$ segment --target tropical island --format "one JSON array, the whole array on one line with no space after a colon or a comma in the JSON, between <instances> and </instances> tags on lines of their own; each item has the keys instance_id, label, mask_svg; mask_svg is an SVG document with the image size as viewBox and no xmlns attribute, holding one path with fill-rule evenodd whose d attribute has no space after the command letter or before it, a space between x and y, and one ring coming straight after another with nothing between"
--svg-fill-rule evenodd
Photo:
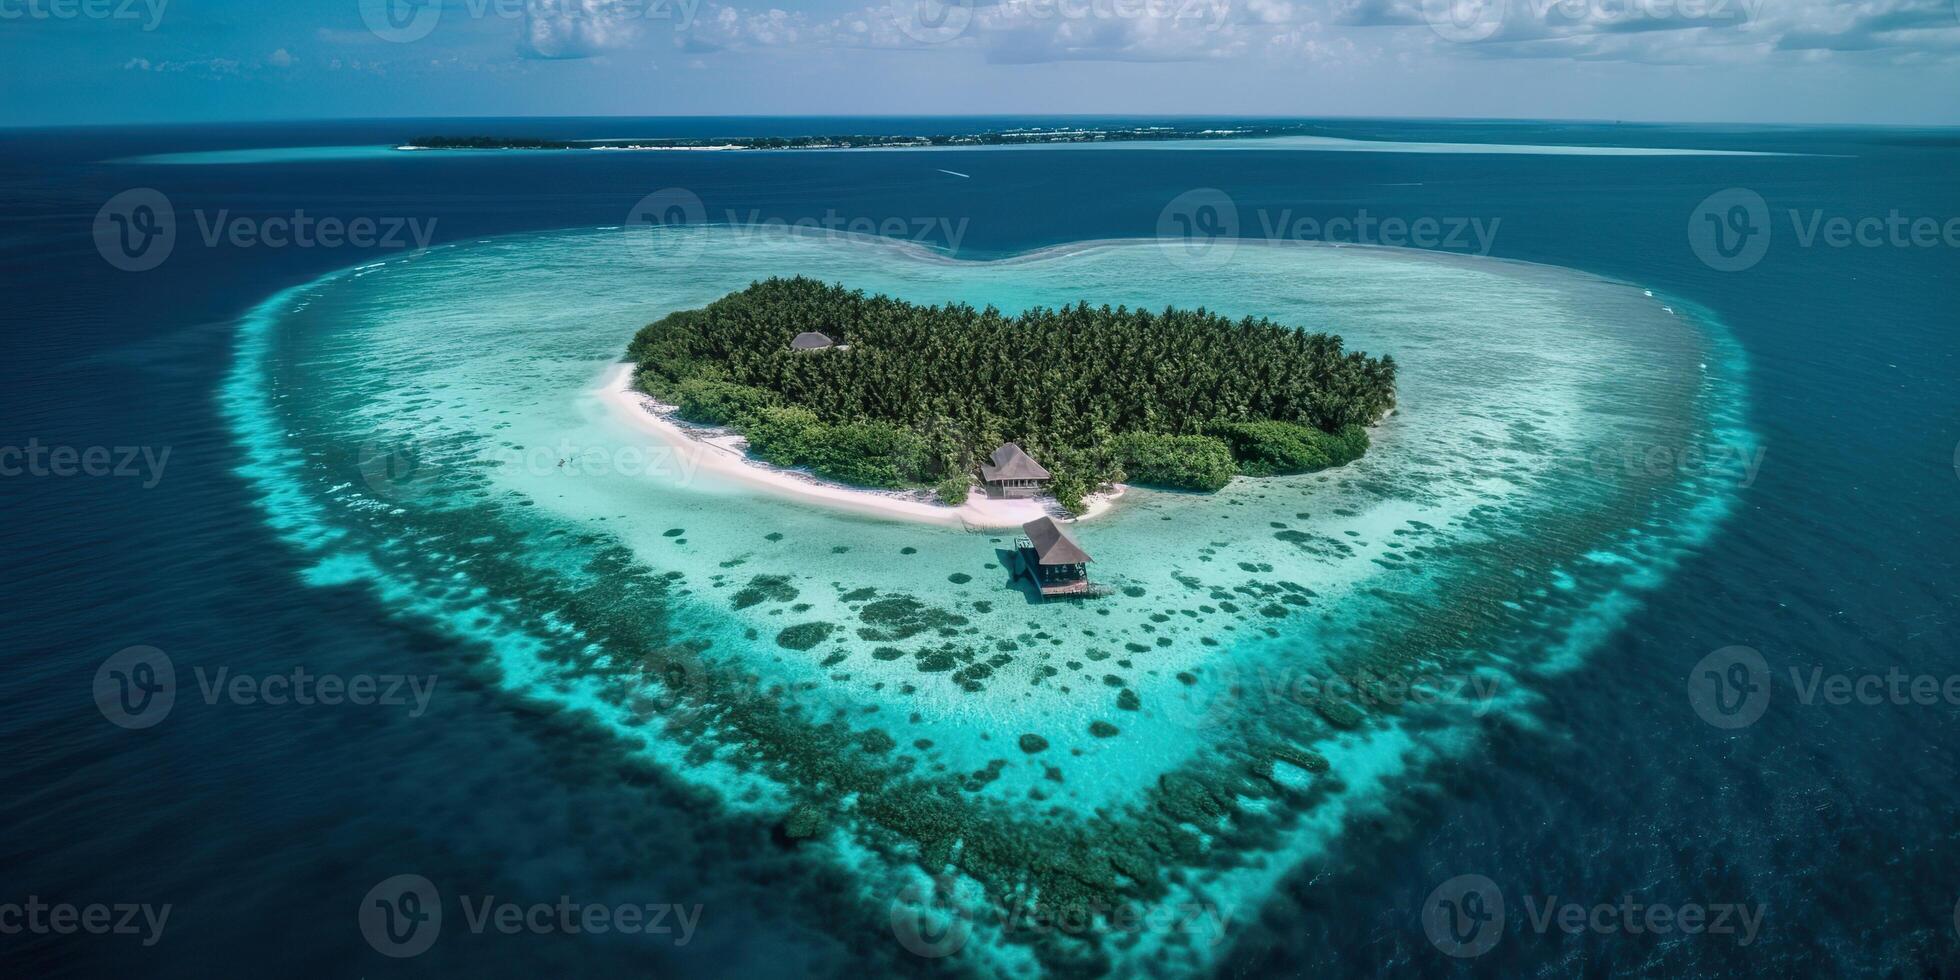
<instances>
[{"instance_id":1,"label":"tropical island","mask_svg":"<svg viewBox=\"0 0 1960 980\"><path fill-rule=\"evenodd\" d=\"M946 504L963 504L978 478L994 496L1021 496L1044 490L1071 513L1082 513L1087 496L1118 482L1198 492L1217 491L1236 477L1309 473L1358 459L1370 444L1366 428L1394 408L1395 361L1344 350L1341 337L1252 317L1234 320L1203 310L1076 306L1031 309L1017 316L961 304L926 306L799 277L763 280L697 309L672 313L640 330L628 349L635 387L693 423L739 432L754 458L853 486L884 489L930 488Z\"/></svg>"},{"instance_id":2,"label":"tropical island","mask_svg":"<svg viewBox=\"0 0 1960 980\"><path fill-rule=\"evenodd\" d=\"M396 148L402 150L783 150L947 148L1154 141L1247 139L1300 135L1315 128L1307 125L1259 123L1239 125L1100 127L1033 127L962 133L903 135L866 133L783 136L670 137L615 139L569 139L526 136L470 135L430 135L410 138Z\"/></svg>"}]
</instances>

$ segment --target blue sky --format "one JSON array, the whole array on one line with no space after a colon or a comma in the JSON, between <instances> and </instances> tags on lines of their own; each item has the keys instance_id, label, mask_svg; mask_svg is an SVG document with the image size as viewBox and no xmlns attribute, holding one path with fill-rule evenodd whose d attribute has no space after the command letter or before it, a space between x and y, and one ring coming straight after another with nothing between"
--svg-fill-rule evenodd
<instances>
[{"instance_id":1,"label":"blue sky","mask_svg":"<svg viewBox=\"0 0 1960 980\"><path fill-rule=\"evenodd\" d=\"M1960 0L958 0L133 0L0 0L0 125L401 116L526 115L1132 113L1491 117L1763 122L1960 123Z\"/></svg>"}]
</instances>

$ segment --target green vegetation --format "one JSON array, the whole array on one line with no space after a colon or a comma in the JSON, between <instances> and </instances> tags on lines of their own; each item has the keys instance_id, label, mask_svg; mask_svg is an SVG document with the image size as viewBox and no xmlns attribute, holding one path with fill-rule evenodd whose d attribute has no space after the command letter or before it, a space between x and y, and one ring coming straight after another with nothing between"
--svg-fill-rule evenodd
<instances>
[{"instance_id":1,"label":"green vegetation","mask_svg":"<svg viewBox=\"0 0 1960 980\"><path fill-rule=\"evenodd\" d=\"M1099 486L1116 481L1201 491L1216 491L1237 474L1260 476L1304 473L1357 459L1368 447L1365 428L1394 405L1395 362L1344 350L1340 338L1251 317L1235 321L1202 310L1093 307L1035 308L1017 317L964 305L925 307L799 277L762 281L696 310L676 312L640 330L629 350L640 386L691 421L733 427L746 436L755 455L777 465L805 467L826 478L868 487L931 487L947 502L961 501L980 461L1003 441L1016 441L1053 473L1046 489L1071 510ZM839 342L836 348L794 352L788 339L805 330L823 332Z\"/></svg>"},{"instance_id":2,"label":"green vegetation","mask_svg":"<svg viewBox=\"0 0 1960 980\"><path fill-rule=\"evenodd\" d=\"M1128 479L1138 484L1213 492L1222 488L1239 472L1230 448L1219 439L1201 435L1171 435L1138 432L1120 435L1113 440L1112 447Z\"/></svg>"},{"instance_id":3,"label":"green vegetation","mask_svg":"<svg viewBox=\"0 0 1960 980\"><path fill-rule=\"evenodd\" d=\"M771 393L755 388L699 378L692 378L673 385L671 392L681 418L698 423L721 426L734 424L738 419L779 403Z\"/></svg>"},{"instance_id":4,"label":"green vegetation","mask_svg":"<svg viewBox=\"0 0 1960 980\"><path fill-rule=\"evenodd\" d=\"M1277 421L1224 423L1207 431L1225 443L1242 473L1254 476L1286 475L1309 472L1330 466L1342 465L1360 457L1370 444L1365 429L1356 424L1345 425L1337 432L1328 432L1309 426Z\"/></svg>"},{"instance_id":5,"label":"green vegetation","mask_svg":"<svg viewBox=\"0 0 1960 980\"><path fill-rule=\"evenodd\" d=\"M935 495L941 502L951 506L958 506L964 504L970 495L971 481L965 474L955 474L946 477L938 482L934 488Z\"/></svg>"},{"instance_id":6,"label":"green vegetation","mask_svg":"<svg viewBox=\"0 0 1960 980\"><path fill-rule=\"evenodd\" d=\"M876 419L828 424L807 408L790 406L765 407L728 421L747 437L752 453L769 462L788 467L807 467L822 476L858 486L893 488L922 484L931 478L923 438L913 432Z\"/></svg>"}]
</instances>

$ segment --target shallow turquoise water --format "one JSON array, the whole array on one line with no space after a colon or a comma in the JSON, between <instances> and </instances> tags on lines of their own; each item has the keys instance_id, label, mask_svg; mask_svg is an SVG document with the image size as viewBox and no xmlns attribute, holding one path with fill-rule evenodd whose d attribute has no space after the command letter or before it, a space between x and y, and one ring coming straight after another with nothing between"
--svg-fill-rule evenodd
<instances>
[{"instance_id":1,"label":"shallow turquoise water","mask_svg":"<svg viewBox=\"0 0 1960 980\"><path fill-rule=\"evenodd\" d=\"M1278 875L1323 846L1348 812L1392 799L1424 760L1459 749L1485 712L1529 713L1531 673L1570 667L1724 512L1723 482L1628 466L1650 448L1742 444L1743 365L1716 322L1675 313L1634 287L1545 267L1351 248L1244 246L1222 274L1155 243L1080 244L993 263L956 262L881 242L702 228L653 236L604 229L492 239L350 270L275 297L250 318L225 399L268 516L286 539L315 558L313 584L370 583L398 610L494 648L506 685L529 696L568 702L641 739L647 754L741 807L778 811L811 793L807 766L781 757L744 765L760 736L721 717L671 738L672 716L733 695L788 718L886 734L916 773L961 779L971 799L1040 822L1149 809L1168 775L1242 765L1276 741L1326 757L1330 771L1276 770L1292 795L1237 801L1185 890L1248 911ZM957 300L1012 309L1071 301L1195 305L1326 329L1401 363L1400 406L1362 462L1311 477L1240 481L1214 497L1132 491L1113 513L1078 528L1117 596L1091 603L1030 605L991 563L1012 538L848 516L731 487L651 453L652 442L611 416L592 391L639 325L772 274L808 274L922 302ZM1476 683L1468 700L1368 716L1350 729L1301 701L1303 685L1366 669ZM876 894L906 880L906 850L842 802L830 846ZM651 647L698 649L703 667L745 675L744 692L639 671L638 656ZM831 624L832 632L806 651L776 637L798 624ZM868 621L878 602L918 605L909 624ZM919 651L942 645L972 653L937 671ZM1015 745L1023 732L1049 744L1032 756ZM1172 957L1204 958L1209 946L1183 942ZM1279 859L1216 867L1263 848ZM1094 721L1116 725L1119 736L1092 736ZM1006 968L1026 958L1001 942ZM1129 955L1168 955L1147 942Z\"/></svg>"}]
</instances>

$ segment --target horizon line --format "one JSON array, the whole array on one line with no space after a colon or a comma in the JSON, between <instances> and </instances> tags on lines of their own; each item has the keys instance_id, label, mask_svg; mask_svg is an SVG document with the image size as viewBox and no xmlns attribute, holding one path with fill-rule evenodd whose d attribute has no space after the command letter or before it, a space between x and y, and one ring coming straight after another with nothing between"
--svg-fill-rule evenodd
<instances>
[{"instance_id":1,"label":"horizon line","mask_svg":"<svg viewBox=\"0 0 1960 980\"><path fill-rule=\"evenodd\" d=\"M397 122L618 120L648 121L718 119L795 120L876 120L1081 119L1294 121L1439 123L1550 124L1656 127L1722 127L1763 129L1960 130L1960 123L1807 122L1769 121L1709 121L1568 117L1494 116L1293 115L1252 113L1018 112L986 112L982 113L843 113L823 114L717 113L609 114L445 115L361 116L307 116L167 121L120 121L50 124L0 123L0 132L67 131L307 124L377 124Z\"/></svg>"}]
</instances>

